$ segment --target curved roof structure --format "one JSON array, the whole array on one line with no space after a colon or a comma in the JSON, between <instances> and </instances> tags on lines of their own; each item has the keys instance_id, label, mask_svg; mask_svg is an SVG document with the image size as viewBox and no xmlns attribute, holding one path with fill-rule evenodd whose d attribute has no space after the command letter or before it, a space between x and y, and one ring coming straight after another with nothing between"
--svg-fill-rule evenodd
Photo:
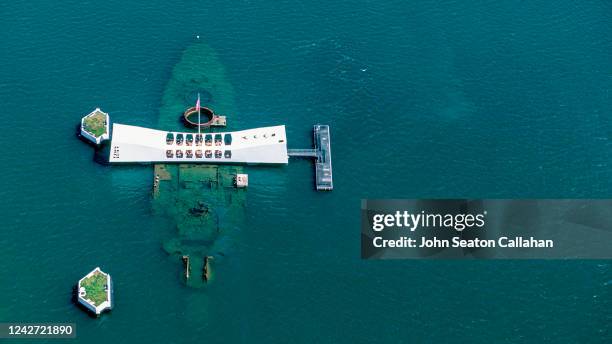
<instances>
[{"instance_id":1,"label":"curved roof structure","mask_svg":"<svg viewBox=\"0 0 612 344\"><path fill-rule=\"evenodd\" d=\"M109 159L110 163L209 163L217 164L221 163L248 164L288 164L288 158L285 125L251 129L242 131L213 133L173 132L152 129L115 123L112 130L112 139Z\"/></svg>"}]
</instances>

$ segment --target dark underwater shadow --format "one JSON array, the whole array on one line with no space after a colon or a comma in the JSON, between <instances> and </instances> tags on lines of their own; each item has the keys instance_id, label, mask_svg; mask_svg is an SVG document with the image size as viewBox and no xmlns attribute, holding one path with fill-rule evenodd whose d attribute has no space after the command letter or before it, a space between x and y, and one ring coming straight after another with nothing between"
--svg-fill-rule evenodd
<instances>
[{"instance_id":1,"label":"dark underwater shadow","mask_svg":"<svg viewBox=\"0 0 612 344\"><path fill-rule=\"evenodd\" d=\"M95 144L82 136L80 130L80 123L75 126L75 135L78 139L94 149L94 155L93 160L97 163L103 165L109 165L110 147L110 142L106 141L98 145Z\"/></svg>"}]
</instances>

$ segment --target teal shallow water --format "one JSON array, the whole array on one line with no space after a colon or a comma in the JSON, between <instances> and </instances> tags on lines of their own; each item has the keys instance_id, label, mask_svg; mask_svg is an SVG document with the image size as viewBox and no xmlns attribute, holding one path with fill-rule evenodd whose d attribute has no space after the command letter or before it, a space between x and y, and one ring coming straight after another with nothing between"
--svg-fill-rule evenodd
<instances>
[{"instance_id":1,"label":"teal shallow water","mask_svg":"<svg viewBox=\"0 0 612 344\"><path fill-rule=\"evenodd\" d=\"M541 4L506 1L469 5L459 1L371 2L208 2L125 4L121 1L46 3L0 3L0 111L4 149L0 212L4 219L0 239L0 321L76 321L80 342L282 342L497 342L606 343L611 339L612 271L608 262L372 262L359 260L359 199L366 198L471 197L612 197L610 68L612 7L606 2ZM325 195L312 191L313 166L302 160L280 168L249 168L247 220L211 287L197 291L184 287L177 278L181 268L161 249L161 237L151 215L151 168L138 166L108 167L92 163L92 150L74 137L74 127L82 115L99 105L117 122L156 127L162 92L183 50L199 36L216 50L235 91L237 113L228 115L233 129L286 123L291 148L308 146L313 122L332 125L335 190ZM70 287L97 264L114 276L116 310L95 321L70 303Z\"/></svg>"}]
</instances>

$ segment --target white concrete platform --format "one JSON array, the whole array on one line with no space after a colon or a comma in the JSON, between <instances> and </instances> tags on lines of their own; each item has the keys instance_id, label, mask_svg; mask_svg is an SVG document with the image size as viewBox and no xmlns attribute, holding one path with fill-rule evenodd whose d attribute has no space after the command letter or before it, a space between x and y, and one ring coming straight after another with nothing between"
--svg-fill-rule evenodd
<instances>
[{"instance_id":1,"label":"white concrete platform","mask_svg":"<svg viewBox=\"0 0 612 344\"><path fill-rule=\"evenodd\" d=\"M207 163L218 164L222 163L243 164L288 164L288 159L286 133L284 125L252 129L232 132L202 133L202 141L197 140L197 133L191 132L171 132L115 123L113 124L109 163Z\"/></svg>"},{"instance_id":2,"label":"white concrete platform","mask_svg":"<svg viewBox=\"0 0 612 344\"><path fill-rule=\"evenodd\" d=\"M99 315L104 311L112 309L113 305L113 297L112 280L110 274L104 273L99 267L97 267L85 276L78 281L78 302L91 311L97 315ZM86 292L86 288L81 285L83 285L83 281L93 276L95 274L99 274L103 276L106 280L106 300L100 304L96 304L94 301L90 300Z\"/></svg>"},{"instance_id":3,"label":"white concrete platform","mask_svg":"<svg viewBox=\"0 0 612 344\"><path fill-rule=\"evenodd\" d=\"M100 108L96 108L90 113L82 118L81 121L80 132L81 136L85 138L95 144L100 145L104 141L109 140L109 133L110 119L108 113L103 112ZM105 131L102 135L98 136L94 135L94 133L87 131L84 123L87 118L93 116L97 116L95 115L100 115L105 116Z\"/></svg>"}]
</instances>

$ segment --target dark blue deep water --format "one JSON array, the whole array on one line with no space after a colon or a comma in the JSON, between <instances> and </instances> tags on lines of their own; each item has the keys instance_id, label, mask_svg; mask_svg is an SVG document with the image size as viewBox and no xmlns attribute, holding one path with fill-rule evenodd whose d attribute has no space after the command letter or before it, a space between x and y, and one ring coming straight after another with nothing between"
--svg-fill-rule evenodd
<instances>
[{"instance_id":1,"label":"dark blue deep water","mask_svg":"<svg viewBox=\"0 0 612 344\"><path fill-rule=\"evenodd\" d=\"M479 261L474 262L362 261L359 257L359 207L361 198L473 197L477 198L552 197L612 197L612 4L608 1L222 1L143 1L3 1L0 5L0 113L2 177L0 183L0 321L76 322L79 343L314 343L612 343L612 267L608 261ZM213 285L204 289L186 288L179 280L180 266L164 253L151 211L152 168L144 166L107 167L94 163L92 149L75 138L74 129L81 116L99 106L118 122L155 127L163 90L183 50L198 38L216 51L236 94L236 113L228 114L233 129L286 123L291 148L308 146L312 124L319 122L332 126L335 190L325 194L313 192L313 168L308 161L297 161L281 168L250 168L247 218ZM116 306L113 312L95 320L70 303L72 284L97 265L114 275Z\"/></svg>"}]
</instances>

